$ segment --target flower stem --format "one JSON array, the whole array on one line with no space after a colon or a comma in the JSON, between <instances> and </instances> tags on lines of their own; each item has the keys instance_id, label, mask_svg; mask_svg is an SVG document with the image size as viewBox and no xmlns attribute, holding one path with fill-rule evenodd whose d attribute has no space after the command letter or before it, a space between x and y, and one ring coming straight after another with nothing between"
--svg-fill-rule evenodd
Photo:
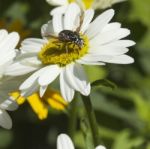
<instances>
[{"instance_id":1,"label":"flower stem","mask_svg":"<svg viewBox=\"0 0 150 149\"><path fill-rule=\"evenodd\" d=\"M72 139L74 137L74 133L76 129L76 125L77 115L77 102L76 97L72 102L72 106L70 112L69 126L69 134Z\"/></svg>"},{"instance_id":2,"label":"flower stem","mask_svg":"<svg viewBox=\"0 0 150 149\"><path fill-rule=\"evenodd\" d=\"M89 122L91 129L93 139L94 145L95 147L99 145L100 143L100 139L98 131L98 127L94 111L92 107L92 102L91 104L90 96L85 96L81 95L83 103L84 103L84 106L86 110L88 117Z\"/></svg>"}]
</instances>

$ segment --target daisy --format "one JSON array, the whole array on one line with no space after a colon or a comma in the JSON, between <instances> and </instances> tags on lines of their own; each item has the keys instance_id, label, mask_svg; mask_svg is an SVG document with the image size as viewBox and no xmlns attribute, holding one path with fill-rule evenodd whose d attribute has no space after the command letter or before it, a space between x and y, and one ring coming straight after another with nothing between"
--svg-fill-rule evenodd
<instances>
[{"instance_id":1,"label":"daisy","mask_svg":"<svg viewBox=\"0 0 150 149\"><path fill-rule=\"evenodd\" d=\"M57 139L57 149L75 149L74 145L72 141L68 135L64 134L60 134ZM96 149L107 149L102 145L100 145L95 148Z\"/></svg>"},{"instance_id":2,"label":"daisy","mask_svg":"<svg viewBox=\"0 0 150 149\"><path fill-rule=\"evenodd\" d=\"M10 78L4 77L5 73L5 71L10 64L11 64L13 60L16 55L16 51L15 48L19 40L19 36L18 33L14 32L7 34L9 33L5 30L0 30L0 66L0 126L5 127L3 128L10 129L12 126L12 122L10 117L5 110L9 110L12 111L16 109L17 107L17 105L13 100L9 99L9 95L8 94L11 89L13 85L11 81L10 82Z\"/></svg>"},{"instance_id":3,"label":"daisy","mask_svg":"<svg viewBox=\"0 0 150 149\"><path fill-rule=\"evenodd\" d=\"M94 0L56 0L58 1L54 0L46 0L48 4L49 2L50 5L59 6L60 6L60 9L62 5L62 7L65 6L66 6L73 2L75 2L80 5L80 7L84 8L82 9L87 9L91 7L92 7L92 6L94 2Z\"/></svg>"},{"instance_id":4,"label":"daisy","mask_svg":"<svg viewBox=\"0 0 150 149\"><path fill-rule=\"evenodd\" d=\"M42 30L43 39L31 38L25 39L22 43L20 56L16 60L16 62L9 67L6 73L9 75L22 75L30 72L34 72L30 77L21 84L20 88L22 95L27 96L38 90L40 91L40 96L42 97L46 90L49 84L52 83L59 75L61 93L64 99L69 102L73 99L75 91L77 91L86 96L90 94L91 87L89 82L83 69L82 64L89 65L105 65L105 63L128 64L133 63L134 59L130 57L125 54L129 49L127 48L135 44L132 40L120 40L129 35L130 31L121 27L120 23L109 23L112 18L114 14L114 10L111 9L106 11L99 16L91 23L94 13L93 9L86 10L82 15L78 5L72 2L67 8L67 9L53 15L52 21L49 21L48 24L43 25Z\"/></svg>"},{"instance_id":5,"label":"daisy","mask_svg":"<svg viewBox=\"0 0 150 149\"><path fill-rule=\"evenodd\" d=\"M63 6L61 7L60 7L61 9L64 5L65 6L72 2L75 2L79 4L81 8L86 9L90 8L97 9L104 9L112 6L113 4L125 1L127 0L46 0L48 4L49 3L50 5L59 6Z\"/></svg>"}]
</instances>

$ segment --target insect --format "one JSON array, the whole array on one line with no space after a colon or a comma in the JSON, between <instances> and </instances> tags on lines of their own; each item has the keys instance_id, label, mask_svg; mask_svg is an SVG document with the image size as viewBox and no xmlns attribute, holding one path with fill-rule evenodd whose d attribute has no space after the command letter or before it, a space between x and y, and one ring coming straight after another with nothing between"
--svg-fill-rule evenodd
<instances>
[{"instance_id":1,"label":"insect","mask_svg":"<svg viewBox=\"0 0 150 149\"><path fill-rule=\"evenodd\" d=\"M60 42L70 43L73 43L79 47L80 50L84 44L84 41L80 36L79 32L81 28L83 21L83 13L80 17L80 22L78 28L77 27L76 31L67 30L63 30L57 35L59 36L56 36L48 34L47 36L45 34L44 37L51 37L58 39Z\"/></svg>"},{"instance_id":2,"label":"insect","mask_svg":"<svg viewBox=\"0 0 150 149\"><path fill-rule=\"evenodd\" d=\"M60 32L58 36L58 39L63 42L68 42L76 44L80 49L83 45L84 43L84 42L82 38L81 39L79 33L75 31L76 32L74 32L70 30L64 30Z\"/></svg>"}]
</instances>

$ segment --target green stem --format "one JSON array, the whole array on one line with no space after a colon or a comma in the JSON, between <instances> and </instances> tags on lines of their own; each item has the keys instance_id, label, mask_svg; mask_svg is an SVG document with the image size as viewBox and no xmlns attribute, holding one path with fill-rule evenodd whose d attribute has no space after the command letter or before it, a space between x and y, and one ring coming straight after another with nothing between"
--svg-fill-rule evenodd
<instances>
[{"instance_id":1,"label":"green stem","mask_svg":"<svg viewBox=\"0 0 150 149\"><path fill-rule=\"evenodd\" d=\"M94 111L92 107L92 102L91 104L90 96L86 96L80 95L82 96L82 100L84 104L84 106L86 110L88 117L89 122L91 129L93 139L94 145L95 147L99 145L100 143L100 139L98 131L99 130L98 127Z\"/></svg>"},{"instance_id":2,"label":"green stem","mask_svg":"<svg viewBox=\"0 0 150 149\"><path fill-rule=\"evenodd\" d=\"M77 101L75 98L72 102L71 111L70 109L70 113L69 116L70 114L69 123L69 134L72 139L74 137L74 133L76 129L76 124L77 118L76 120L77 112Z\"/></svg>"}]
</instances>

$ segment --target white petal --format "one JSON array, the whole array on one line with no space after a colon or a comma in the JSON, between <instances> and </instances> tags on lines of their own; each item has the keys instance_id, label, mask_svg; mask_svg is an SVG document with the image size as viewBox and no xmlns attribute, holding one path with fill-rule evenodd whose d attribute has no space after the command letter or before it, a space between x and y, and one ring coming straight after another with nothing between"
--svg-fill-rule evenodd
<instances>
[{"instance_id":1,"label":"white petal","mask_svg":"<svg viewBox=\"0 0 150 149\"><path fill-rule=\"evenodd\" d=\"M58 14L59 14L63 15L68 7L67 5L63 6L62 6L54 8L50 13L50 15L53 15L51 16Z\"/></svg>"},{"instance_id":2,"label":"white petal","mask_svg":"<svg viewBox=\"0 0 150 149\"><path fill-rule=\"evenodd\" d=\"M90 60L94 60L95 58L95 61L100 62L109 63L124 64L129 64L134 62L134 59L126 55L102 55L94 54L96 55L89 54L87 56L86 54L86 58L85 56L84 59L82 57L83 61L85 59L87 61L91 62L90 61Z\"/></svg>"},{"instance_id":3,"label":"white petal","mask_svg":"<svg viewBox=\"0 0 150 149\"><path fill-rule=\"evenodd\" d=\"M109 45L103 45L105 46L100 46L93 49L94 48L90 49L90 53L91 53L98 56L99 55L113 55L111 56L116 55L120 55L128 52L130 50L128 48L120 47L113 46Z\"/></svg>"},{"instance_id":4,"label":"white petal","mask_svg":"<svg viewBox=\"0 0 150 149\"><path fill-rule=\"evenodd\" d=\"M96 61L98 62L93 61L89 61L82 59L81 59L77 61L77 63L87 65L105 65L105 63L100 62Z\"/></svg>"},{"instance_id":5,"label":"white petal","mask_svg":"<svg viewBox=\"0 0 150 149\"><path fill-rule=\"evenodd\" d=\"M53 65L45 67L45 69L42 73L38 80L39 84L42 86L48 85L49 84L54 80L55 80L58 75L59 75L61 70L59 66L55 65Z\"/></svg>"},{"instance_id":6,"label":"white petal","mask_svg":"<svg viewBox=\"0 0 150 149\"><path fill-rule=\"evenodd\" d=\"M38 53L36 52L26 52L22 53L20 50L18 53L17 51L17 57L16 55L15 61L21 61L21 62L25 60L26 59L31 58L35 57L33 58L37 57Z\"/></svg>"},{"instance_id":7,"label":"white petal","mask_svg":"<svg viewBox=\"0 0 150 149\"><path fill-rule=\"evenodd\" d=\"M115 22L107 24L102 30L101 33L106 32L113 30L115 30L121 28L121 24L117 22Z\"/></svg>"},{"instance_id":8,"label":"white petal","mask_svg":"<svg viewBox=\"0 0 150 149\"><path fill-rule=\"evenodd\" d=\"M11 98L6 100L0 104L0 108L1 108L5 110L13 111L17 109L18 108L18 104L13 100Z\"/></svg>"},{"instance_id":9,"label":"white petal","mask_svg":"<svg viewBox=\"0 0 150 149\"><path fill-rule=\"evenodd\" d=\"M74 145L73 145L72 141L68 135L64 134L60 134L57 139L57 149L74 149Z\"/></svg>"},{"instance_id":10,"label":"white petal","mask_svg":"<svg viewBox=\"0 0 150 149\"><path fill-rule=\"evenodd\" d=\"M44 94L48 86L47 85L45 86L40 86L40 96L41 98Z\"/></svg>"},{"instance_id":11,"label":"white petal","mask_svg":"<svg viewBox=\"0 0 150 149\"><path fill-rule=\"evenodd\" d=\"M108 31L109 32L104 32L98 35L90 41L90 44L91 46L100 45L112 42L112 41L116 41L129 35L130 33L131 32L127 29L120 28L120 29Z\"/></svg>"},{"instance_id":12,"label":"white petal","mask_svg":"<svg viewBox=\"0 0 150 149\"><path fill-rule=\"evenodd\" d=\"M75 20L76 22L77 15L78 17L80 13L80 9L78 5L74 3L73 3L69 5L65 13L64 20L64 29L67 30L74 30L74 27L76 23Z\"/></svg>"},{"instance_id":13,"label":"white petal","mask_svg":"<svg viewBox=\"0 0 150 149\"><path fill-rule=\"evenodd\" d=\"M15 50L10 50L12 51L9 51L5 53L1 53L0 64L0 66L4 65L5 63L9 63L11 61L15 58L16 54ZM6 68L6 67L5 66L5 68Z\"/></svg>"},{"instance_id":14,"label":"white petal","mask_svg":"<svg viewBox=\"0 0 150 149\"><path fill-rule=\"evenodd\" d=\"M49 4L54 5L67 5L68 4L68 0L46 0Z\"/></svg>"},{"instance_id":15,"label":"white petal","mask_svg":"<svg viewBox=\"0 0 150 149\"><path fill-rule=\"evenodd\" d=\"M98 146L94 149L105 149L107 148L101 145Z\"/></svg>"},{"instance_id":16,"label":"white petal","mask_svg":"<svg viewBox=\"0 0 150 149\"><path fill-rule=\"evenodd\" d=\"M68 84L66 80L66 74L65 76L63 70L60 75L60 85L61 93L63 97L67 102L71 102L74 96L75 91L74 93L74 89L71 88Z\"/></svg>"},{"instance_id":17,"label":"white petal","mask_svg":"<svg viewBox=\"0 0 150 149\"><path fill-rule=\"evenodd\" d=\"M7 38L8 32L6 30L2 29L0 31L0 43L2 43L5 38L6 36Z\"/></svg>"},{"instance_id":18,"label":"white petal","mask_svg":"<svg viewBox=\"0 0 150 149\"><path fill-rule=\"evenodd\" d=\"M90 25L87 31L87 34L90 39L95 36L100 32L101 32L101 31L105 26L106 25L107 25L110 20L111 20L114 15L114 10L112 9L110 9L106 11L97 17Z\"/></svg>"},{"instance_id":19,"label":"white petal","mask_svg":"<svg viewBox=\"0 0 150 149\"><path fill-rule=\"evenodd\" d=\"M121 64L129 64L134 62L134 59L132 57L125 55L122 55L118 56L114 56L110 58L101 60L104 62L110 63Z\"/></svg>"},{"instance_id":20,"label":"white petal","mask_svg":"<svg viewBox=\"0 0 150 149\"><path fill-rule=\"evenodd\" d=\"M12 121L8 113L4 110L0 109L0 126L1 126L6 129L11 129L12 127Z\"/></svg>"},{"instance_id":21,"label":"white petal","mask_svg":"<svg viewBox=\"0 0 150 149\"><path fill-rule=\"evenodd\" d=\"M93 18L94 14L94 10L93 9L89 9L85 11L84 16L83 22L81 28L80 32L84 33L87 29L89 26L89 25Z\"/></svg>"},{"instance_id":22,"label":"white petal","mask_svg":"<svg viewBox=\"0 0 150 149\"><path fill-rule=\"evenodd\" d=\"M5 70L5 75L16 76L23 75L36 70L37 69L39 68L35 67L24 65L18 62L16 62L7 67L6 72Z\"/></svg>"},{"instance_id":23,"label":"white petal","mask_svg":"<svg viewBox=\"0 0 150 149\"><path fill-rule=\"evenodd\" d=\"M45 37L49 35L54 35L53 21L52 23L52 21L48 21L48 23L43 25L42 25L41 30L41 34L44 38Z\"/></svg>"},{"instance_id":24,"label":"white petal","mask_svg":"<svg viewBox=\"0 0 150 149\"><path fill-rule=\"evenodd\" d=\"M37 81L36 80L32 83L34 84L31 84L31 86L29 88L21 90L21 96L26 97L27 97L34 93L38 91L40 86L39 85Z\"/></svg>"},{"instance_id":25,"label":"white petal","mask_svg":"<svg viewBox=\"0 0 150 149\"><path fill-rule=\"evenodd\" d=\"M24 90L30 88L38 78L45 70L47 68L45 67L41 69L32 74L29 78L24 81L19 88L20 90Z\"/></svg>"},{"instance_id":26,"label":"white petal","mask_svg":"<svg viewBox=\"0 0 150 149\"><path fill-rule=\"evenodd\" d=\"M35 52L39 52L44 44L48 41L47 40L35 38L29 38L25 39L21 44L21 47L20 48L22 52L28 53L29 52L30 53Z\"/></svg>"},{"instance_id":27,"label":"white petal","mask_svg":"<svg viewBox=\"0 0 150 149\"><path fill-rule=\"evenodd\" d=\"M45 44L47 42L43 39L37 38L28 38L24 40L23 40L21 44L22 45L35 45L39 46Z\"/></svg>"},{"instance_id":28,"label":"white petal","mask_svg":"<svg viewBox=\"0 0 150 149\"><path fill-rule=\"evenodd\" d=\"M55 33L59 34L59 31L60 33L63 29L62 19L62 15L60 14L55 14L53 17L52 24L53 22L53 28Z\"/></svg>"},{"instance_id":29,"label":"white petal","mask_svg":"<svg viewBox=\"0 0 150 149\"><path fill-rule=\"evenodd\" d=\"M30 45L24 45L20 47L21 53L38 53L41 49L43 45L37 45L34 44Z\"/></svg>"},{"instance_id":30,"label":"white petal","mask_svg":"<svg viewBox=\"0 0 150 149\"><path fill-rule=\"evenodd\" d=\"M134 41L130 40L119 40L109 43L109 46L124 47L128 47L132 46L136 44Z\"/></svg>"},{"instance_id":31,"label":"white petal","mask_svg":"<svg viewBox=\"0 0 150 149\"><path fill-rule=\"evenodd\" d=\"M1 83L0 88L0 97L3 92L4 98L0 98L0 102L2 100L5 101L2 99L6 99L5 100L9 98L8 93L12 92L19 88L20 83L23 81L24 81L25 77L26 76L8 77L9 76L5 77L2 79L0 85Z\"/></svg>"},{"instance_id":32,"label":"white petal","mask_svg":"<svg viewBox=\"0 0 150 149\"><path fill-rule=\"evenodd\" d=\"M13 32L9 34L7 35L9 36L5 37L5 38L1 44L0 45L0 52L3 52L1 53L6 52L16 49L15 48L19 41L19 34L17 32Z\"/></svg>"},{"instance_id":33,"label":"white petal","mask_svg":"<svg viewBox=\"0 0 150 149\"><path fill-rule=\"evenodd\" d=\"M85 56L80 59L81 60L89 62L98 62L99 61L99 57L102 57L104 55L98 55L96 54L98 53L94 54L89 53L91 54L86 54Z\"/></svg>"},{"instance_id":34,"label":"white petal","mask_svg":"<svg viewBox=\"0 0 150 149\"><path fill-rule=\"evenodd\" d=\"M68 83L72 88L78 91L84 95L85 95L85 96L90 94L90 90L91 90L90 84L87 80L86 74L85 73L81 65L79 64L76 64L72 65L68 65L66 68L66 72L65 72Z\"/></svg>"},{"instance_id":35,"label":"white petal","mask_svg":"<svg viewBox=\"0 0 150 149\"><path fill-rule=\"evenodd\" d=\"M42 66L42 62L39 60L37 56L32 56L34 57L25 58L21 61L19 62L23 65L30 66L35 68L38 69ZM22 53L22 55L23 55L23 54ZM18 59L18 61L19 61L19 60Z\"/></svg>"}]
</instances>

